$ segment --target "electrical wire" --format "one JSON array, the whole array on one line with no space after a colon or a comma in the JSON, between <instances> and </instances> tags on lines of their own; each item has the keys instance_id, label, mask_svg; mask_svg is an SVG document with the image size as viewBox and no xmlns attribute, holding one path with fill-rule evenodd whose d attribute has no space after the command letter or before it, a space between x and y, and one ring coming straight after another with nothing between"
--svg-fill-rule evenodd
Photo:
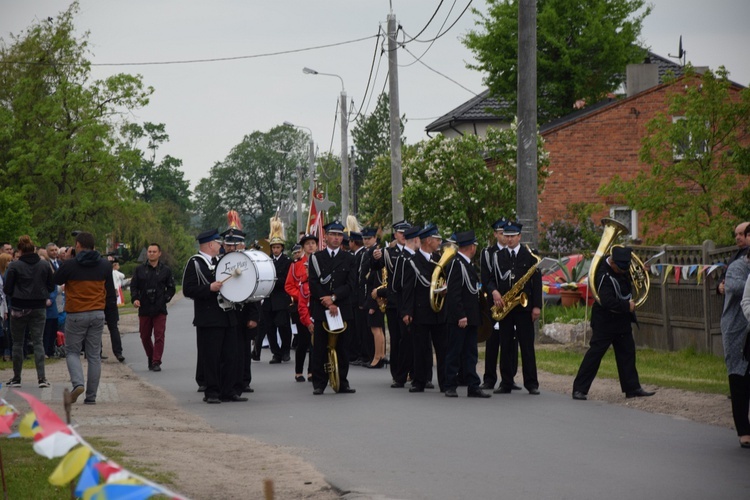
<instances>
[{"instance_id":1,"label":"electrical wire","mask_svg":"<svg viewBox=\"0 0 750 500\"><path fill-rule=\"evenodd\" d=\"M378 31L378 34L347 41L289 50L249 55L218 58L199 59L187 60L160 61L123 63L92 63L91 66L136 66L159 65L190 64L231 61L275 56L316 50L360 42L375 37L379 38L380 34ZM26 61L13 61L1 60L0 64L9 64L49 66L67 66L74 65L77 63Z\"/></svg>"},{"instance_id":2,"label":"electrical wire","mask_svg":"<svg viewBox=\"0 0 750 500\"><path fill-rule=\"evenodd\" d=\"M469 0L469 2L461 13L451 25L444 31L433 38L428 40L417 40L416 37L412 38L409 42L404 43L409 43L413 41L423 43L429 43L440 38L447 33L453 28L466 12L471 5L473 0Z\"/></svg>"},{"instance_id":3,"label":"electrical wire","mask_svg":"<svg viewBox=\"0 0 750 500\"><path fill-rule=\"evenodd\" d=\"M410 63L403 65L399 65L399 67L408 67L415 64L424 57L434 44L436 40L433 40L419 57L418 59ZM454 1L450 9L438 31L439 32L441 31L447 22L456 4L456 0ZM406 35L405 31L403 35Z\"/></svg>"},{"instance_id":4,"label":"electrical wire","mask_svg":"<svg viewBox=\"0 0 750 500\"><path fill-rule=\"evenodd\" d=\"M444 0L440 0L440 2L430 18L425 26L420 30L418 34L413 37L409 41L410 41L420 36L427 28L433 20L437 14L439 10L442 5ZM408 41L406 41L403 43L408 43ZM454 0L454 4L455 6L455 2ZM440 31L439 29L438 32Z\"/></svg>"},{"instance_id":5,"label":"electrical wire","mask_svg":"<svg viewBox=\"0 0 750 500\"><path fill-rule=\"evenodd\" d=\"M375 60L377 55L380 38L382 28L379 24L378 29L377 37L373 54L370 70L366 87L364 94L365 99L366 97L372 81L373 74L373 70L375 66ZM360 115L362 109L361 105L357 113L357 114L352 121L356 122ZM379 68L379 62L378 65Z\"/></svg>"},{"instance_id":6,"label":"electrical wire","mask_svg":"<svg viewBox=\"0 0 750 500\"><path fill-rule=\"evenodd\" d=\"M415 55L404 46L403 49L413 57L421 64L430 70L448 80L462 88L475 96L478 96L478 94L456 81L446 75L431 67L422 61L418 59Z\"/></svg>"}]
</instances>

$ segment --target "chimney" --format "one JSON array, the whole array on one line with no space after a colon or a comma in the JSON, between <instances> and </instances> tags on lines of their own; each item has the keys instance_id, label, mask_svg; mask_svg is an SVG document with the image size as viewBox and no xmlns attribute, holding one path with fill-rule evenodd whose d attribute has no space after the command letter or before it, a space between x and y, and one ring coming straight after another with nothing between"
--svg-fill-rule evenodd
<instances>
[{"instance_id":1,"label":"chimney","mask_svg":"<svg viewBox=\"0 0 750 500\"><path fill-rule=\"evenodd\" d=\"M658 65L654 64L645 63L643 64L629 64L626 68L626 96L630 97L658 85L659 81Z\"/></svg>"}]
</instances>

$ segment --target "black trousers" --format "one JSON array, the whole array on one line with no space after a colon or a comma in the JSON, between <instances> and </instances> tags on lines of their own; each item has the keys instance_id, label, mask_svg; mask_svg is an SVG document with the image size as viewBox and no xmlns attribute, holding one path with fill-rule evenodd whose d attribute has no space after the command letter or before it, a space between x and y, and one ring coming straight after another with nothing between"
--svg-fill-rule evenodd
<instances>
[{"instance_id":1,"label":"black trousers","mask_svg":"<svg viewBox=\"0 0 750 500\"><path fill-rule=\"evenodd\" d=\"M238 367L240 375L241 385L241 389L250 385L252 378L252 371L251 366L252 362L253 342L257 334L256 332L257 328L248 328L244 325L238 325L238 348L239 358Z\"/></svg>"},{"instance_id":2,"label":"black trousers","mask_svg":"<svg viewBox=\"0 0 750 500\"><path fill-rule=\"evenodd\" d=\"M115 355L122 355L122 343L118 325L119 319L119 311L116 309L107 308L105 311L105 322L109 331L110 335L112 350Z\"/></svg>"},{"instance_id":3,"label":"black trousers","mask_svg":"<svg viewBox=\"0 0 750 500\"><path fill-rule=\"evenodd\" d=\"M636 367L636 348L629 322L627 331L614 332L600 328L593 330L590 346L583 359L573 385L573 390L587 394L599 369L602 359L610 345L613 346L618 372L622 392L635 391L641 387Z\"/></svg>"},{"instance_id":4,"label":"black trousers","mask_svg":"<svg viewBox=\"0 0 750 500\"><path fill-rule=\"evenodd\" d=\"M239 395L237 389L240 385L237 367L238 357L237 327L232 326L226 327L196 327L199 359L201 364L204 381L206 387L205 396L209 397L228 398L234 395Z\"/></svg>"},{"instance_id":5,"label":"black trousers","mask_svg":"<svg viewBox=\"0 0 750 500\"><path fill-rule=\"evenodd\" d=\"M360 348L359 355L360 359L370 362L374 356L374 341L369 324L368 309L360 309L355 309L357 331L359 347Z\"/></svg>"},{"instance_id":6,"label":"black trousers","mask_svg":"<svg viewBox=\"0 0 750 500\"><path fill-rule=\"evenodd\" d=\"M750 435L750 421L748 417L750 409L750 365L744 375L728 375L731 398L733 417L738 436Z\"/></svg>"},{"instance_id":7,"label":"black trousers","mask_svg":"<svg viewBox=\"0 0 750 500\"><path fill-rule=\"evenodd\" d=\"M522 365L523 383L526 389L537 389L539 385L538 380L534 346L535 334L530 311L520 310L516 308L509 313L500 323L499 337L500 341L500 367L501 379L500 386L507 389L512 387L517 370L518 349L520 348ZM517 348L515 343L517 340Z\"/></svg>"},{"instance_id":8,"label":"black trousers","mask_svg":"<svg viewBox=\"0 0 750 500\"><path fill-rule=\"evenodd\" d=\"M483 377L483 384L494 387L497 382L498 360L500 352L500 330L494 330L494 321L490 337L486 340L485 363L485 371ZM511 346L512 356L507 359L511 364L510 368L514 374L517 373L518 363L518 342L515 336L515 330L514 332Z\"/></svg>"},{"instance_id":9,"label":"black trousers","mask_svg":"<svg viewBox=\"0 0 750 500\"><path fill-rule=\"evenodd\" d=\"M427 382L432 380L433 352L434 347L437 364L437 372L438 384L441 391L444 390L445 374L445 351L447 333L445 324L436 324L430 325L416 324L412 324L412 333L414 356L413 386L420 388L424 388Z\"/></svg>"},{"instance_id":10,"label":"black trousers","mask_svg":"<svg viewBox=\"0 0 750 500\"><path fill-rule=\"evenodd\" d=\"M311 363L311 368L313 379L313 385L314 389L320 388L323 389L327 386L329 377L325 370L324 366L328 358L327 350L329 334L323 328L322 321L316 321L313 334L314 336ZM338 361L340 389L349 387L348 377L349 365L348 353L350 333L349 330L349 323L347 320L347 328L344 332L337 334L336 349Z\"/></svg>"},{"instance_id":11,"label":"black trousers","mask_svg":"<svg viewBox=\"0 0 750 500\"><path fill-rule=\"evenodd\" d=\"M480 379L476 371L476 366L478 359L477 336L478 332L478 326L467 326L465 329L453 324L448 326L446 357L445 367L446 366L445 389L455 389L458 385L459 376L467 384L469 393L479 391Z\"/></svg>"},{"instance_id":12,"label":"black trousers","mask_svg":"<svg viewBox=\"0 0 750 500\"><path fill-rule=\"evenodd\" d=\"M409 375L414 373L414 343L412 330L414 326L408 326L404 324L401 318L396 319L400 325L401 338L399 344L398 357L394 359L392 352L391 357L391 362L393 378L394 382L405 384Z\"/></svg>"},{"instance_id":13,"label":"black trousers","mask_svg":"<svg viewBox=\"0 0 750 500\"><path fill-rule=\"evenodd\" d=\"M290 353L292 337L291 326L289 314L287 309L272 311L266 308L263 312L263 316L260 328L261 332L260 340L257 345L262 346L264 336L268 336L269 347L274 357L280 358ZM281 341L280 346L277 337L277 330Z\"/></svg>"},{"instance_id":14,"label":"black trousers","mask_svg":"<svg viewBox=\"0 0 750 500\"><path fill-rule=\"evenodd\" d=\"M399 316L396 307L392 307L390 308L386 308L385 314L388 334L390 338L390 352L389 356L390 364L390 371L393 379L395 380L398 372L398 363L401 345L402 327L405 326Z\"/></svg>"},{"instance_id":15,"label":"black trousers","mask_svg":"<svg viewBox=\"0 0 750 500\"><path fill-rule=\"evenodd\" d=\"M304 374L304 367L305 359L311 347L311 334L308 329L299 322L296 323L297 329L297 336L296 334L297 341L295 351L295 373ZM308 372L311 372L311 356L308 365Z\"/></svg>"}]
</instances>

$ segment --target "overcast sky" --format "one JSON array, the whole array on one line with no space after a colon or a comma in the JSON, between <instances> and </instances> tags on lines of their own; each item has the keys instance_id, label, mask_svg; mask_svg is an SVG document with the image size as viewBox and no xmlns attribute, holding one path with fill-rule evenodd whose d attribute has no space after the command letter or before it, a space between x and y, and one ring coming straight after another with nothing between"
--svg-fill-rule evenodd
<instances>
[{"instance_id":1,"label":"overcast sky","mask_svg":"<svg viewBox=\"0 0 750 500\"><path fill-rule=\"evenodd\" d=\"M329 48L262 57L207 63L94 67L94 76L100 78L119 72L141 74L145 83L156 88L149 107L136 111L133 121L164 123L172 141L160 151L183 159L185 172L193 187L217 161L222 161L243 136L257 130L265 131L286 121L310 128L319 151L331 150L338 155L340 140L338 124L334 133L334 120L341 83L336 77L302 74L303 67L340 75L350 100L365 113L371 112L385 83L387 60L378 48L370 91L365 95L379 26L385 31L390 6L407 35L415 36L426 24L440 2L436 0L265 0L82 0L76 24L80 32L89 31L93 64L133 63L237 57L295 50L369 37L363 41ZM727 67L733 80L747 86L750 82L750 56L745 52L750 45L750 0L652 0L654 11L646 18L641 40L659 55L676 54L681 34L688 61L697 66ZM398 52L401 113L407 115L406 141L411 144L425 138L424 126L484 90L482 75L465 67L472 54L460 43L460 37L474 27L475 17L469 9L450 31L432 44L412 42ZM0 0L0 36L8 43L10 33L18 33L35 20L55 16L70 3L58 0ZM446 0L420 39L430 39L453 23L470 0ZM485 12L485 1L474 0L471 6Z\"/></svg>"}]
</instances>

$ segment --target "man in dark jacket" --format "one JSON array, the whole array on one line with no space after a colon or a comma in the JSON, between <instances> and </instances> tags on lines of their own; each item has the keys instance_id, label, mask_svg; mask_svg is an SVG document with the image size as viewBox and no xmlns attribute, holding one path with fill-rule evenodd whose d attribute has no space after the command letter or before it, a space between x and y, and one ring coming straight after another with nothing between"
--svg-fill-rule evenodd
<instances>
[{"instance_id":1,"label":"man in dark jacket","mask_svg":"<svg viewBox=\"0 0 750 500\"><path fill-rule=\"evenodd\" d=\"M474 231L456 233L456 243L459 248L457 254L447 266L447 294L445 299L446 321L448 332L446 355L445 397L457 397L458 375L468 384L468 397L487 398L491 395L480 389L480 379L476 371L478 356L477 339L478 329L482 322L482 316L479 299L480 284L478 276L471 263L477 248L477 242ZM464 370L462 374L458 373L460 369Z\"/></svg>"},{"instance_id":2,"label":"man in dark jacket","mask_svg":"<svg viewBox=\"0 0 750 500\"><path fill-rule=\"evenodd\" d=\"M313 394L320 395L324 393L328 377L324 367L327 357L328 336L333 334L327 333L323 325L327 320L326 312L333 317L339 316L346 324L342 332L337 334L336 348L340 382L339 393L354 393L355 389L351 388L347 379L349 366L347 353L349 340L351 333L347 326L354 317L353 306L357 271L354 264L354 256L340 248L343 238L343 225L337 220L325 226L327 248L312 255L308 266L310 294L310 312L314 322L314 334L312 358Z\"/></svg>"},{"instance_id":3,"label":"man in dark jacket","mask_svg":"<svg viewBox=\"0 0 750 500\"><path fill-rule=\"evenodd\" d=\"M164 350L167 310L167 306L176 292L175 282L171 270L160 261L161 255L161 246L157 243L151 243L147 249L147 262L136 268L130 284L131 298L134 307L138 309L140 338L148 359L148 369L154 371L161 371L162 355Z\"/></svg>"},{"instance_id":4,"label":"man in dark jacket","mask_svg":"<svg viewBox=\"0 0 750 500\"><path fill-rule=\"evenodd\" d=\"M283 253L284 247L284 242L280 237L275 237L270 240L271 257L275 268L277 278L270 296L264 300L262 306L261 336L257 344L262 344L263 336L267 335L272 357L270 363L275 364L290 360L291 340L292 340L291 321L289 310L291 299L284 289L285 282L291 263L291 259ZM277 337L277 330L281 341L280 346Z\"/></svg>"},{"instance_id":5,"label":"man in dark jacket","mask_svg":"<svg viewBox=\"0 0 750 500\"><path fill-rule=\"evenodd\" d=\"M105 309L116 308L116 297L111 264L94 249L95 242L92 233L80 232L76 234L75 247L76 254L74 258L64 261L54 276L55 284L65 285L66 300L65 309L67 314L65 336L66 361L73 388L71 395L74 403L83 392L85 380L80 359L81 350L85 348L88 363L85 404L95 404L101 372L101 345L105 316Z\"/></svg>"},{"instance_id":6,"label":"man in dark jacket","mask_svg":"<svg viewBox=\"0 0 750 500\"><path fill-rule=\"evenodd\" d=\"M632 297L630 275L628 271L632 255L632 249L627 247L615 247L610 256L600 262L595 272L596 288L600 300L593 305L591 318L592 336L589 349L585 355L573 384L573 399L586 400L589 389L598 371L601 361L609 346L613 345L621 387L627 398L652 396L655 392L647 392L641 387L636 367L636 352L631 323L635 321L635 303Z\"/></svg>"}]
</instances>

